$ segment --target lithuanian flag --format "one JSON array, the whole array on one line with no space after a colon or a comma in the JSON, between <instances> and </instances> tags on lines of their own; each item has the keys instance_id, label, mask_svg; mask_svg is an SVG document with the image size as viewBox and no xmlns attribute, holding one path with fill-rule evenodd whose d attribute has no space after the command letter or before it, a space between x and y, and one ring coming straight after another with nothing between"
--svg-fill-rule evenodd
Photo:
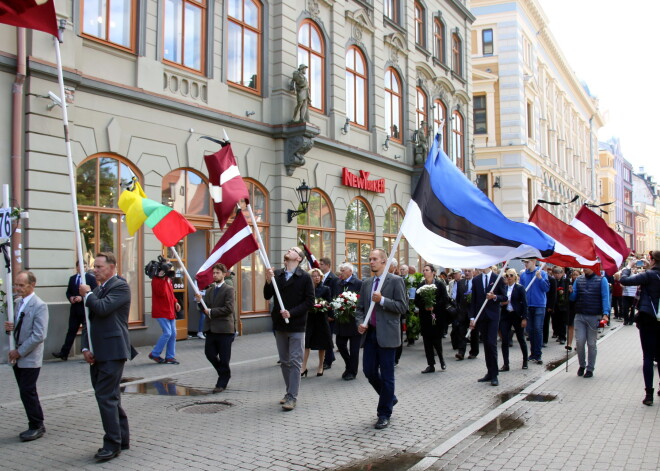
<instances>
[{"instance_id":1,"label":"lithuanian flag","mask_svg":"<svg viewBox=\"0 0 660 471\"><path fill-rule=\"evenodd\" d=\"M173 248L182 238L196 230L181 214L169 207L147 198L139 183L135 181L132 190L123 191L118 202L120 209L125 213L128 232L131 236L144 224L151 228L154 234L163 245Z\"/></svg>"}]
</instances>

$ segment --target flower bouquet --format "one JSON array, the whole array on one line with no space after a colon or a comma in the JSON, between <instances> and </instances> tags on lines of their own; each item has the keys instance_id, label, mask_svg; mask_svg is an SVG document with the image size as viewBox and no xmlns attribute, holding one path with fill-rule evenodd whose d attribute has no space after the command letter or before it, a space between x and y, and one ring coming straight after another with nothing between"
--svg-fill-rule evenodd
<instances>
[{"instance_id":1,"label":"flower bouquet","mask_svg":"<svg viewBox=\"0 0 660 471\"><path fill-rule=\"evenodd\" d=\"M426 309L433 308L436 302L436 296L437 288L434 282L431 284L425 284L416 290L416 296L420 297L423 305Z\"/></svg>"},{"instance_id":2,"label":"flower bouquet","mask_svg":"<svg viewBox=\"0 0 660 471\"><path fill-rule=\"evenodd\" d=\"M330 303L326 300L322 298L315 298L314 304L310 311L313 314L318 314L327 312L332 309L331 308Z\"/></svg>"},{"instance_id":3,"label":"flower bouquet","mask_svg":"<svg viewBox=\"0 0 660 471\"><path fill-rule=\"evenodd\" d=\"M354 315L359 295L351 291L344 291L330 302L330 307L334 310L335 318L339 323L344 324L354 321Z\"/></svg>"}]
</instances>

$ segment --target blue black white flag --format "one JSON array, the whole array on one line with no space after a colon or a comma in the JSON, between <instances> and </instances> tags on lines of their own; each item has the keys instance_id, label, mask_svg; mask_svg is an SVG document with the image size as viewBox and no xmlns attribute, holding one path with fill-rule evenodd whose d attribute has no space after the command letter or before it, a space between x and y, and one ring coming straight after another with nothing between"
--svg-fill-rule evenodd
<instances>
[{"instance_id":1,"label":"blue black white flag","mask_svg":"<svg viewBox=\"0 0 660 471\"><path fill-rule=\"evenodd\" d=\"M421 177L408 206L401 229L405 237L418 254L428 262L445 267L467 267L482 268L515 258L540 258L550 256L554 250L554 240L539 229L527 223L516 222L506 218L486 195L472 183L452 162L443 151L440 142L441 137L436 134Z\"/></svg>"}]
</instances>

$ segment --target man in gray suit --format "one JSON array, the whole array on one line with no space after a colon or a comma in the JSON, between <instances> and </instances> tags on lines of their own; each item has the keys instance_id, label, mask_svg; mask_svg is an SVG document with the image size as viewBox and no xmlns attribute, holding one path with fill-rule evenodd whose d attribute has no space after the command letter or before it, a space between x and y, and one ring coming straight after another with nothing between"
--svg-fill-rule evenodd
<instances>
[{"instance_id":1,"label":"man in gray suit","mask_svg":"<svg viewBox=\"0 0 660 471\"><path fill-rule=\"evenodd\" d=\"M400 318L409 308L403 279L396 275L384 273L387 255L383 249L376 249L370 252L369 260L371 269L374 276L364 281L361 288L355 315L359 333L366 333L363 340L364 349L363 356L363 371L372 386L380 396L377 411L378 419L374 428L383 429L389 425L393 407L396 403L394 370L396 349L401 345ZM362 326L372 300L376 303L367 327Z\"/></svg>"},{"instance_id":2,"label":"man in gray suit","mask_svg":"<svg viewBox=\"0 0 660 471\"><path fill-rule=\"evenodd\" d=\"M5 330L16 339L15 349L9 351L8 358L10 363L14 363L13 369L20 392L20 396L26 412L29 424L29 429L19 434L20 441L32 441L41 437L45 434L44 418L37 391L36 384L42 363L44 344L47 332L49 314L47 306L34 292L37 279L31 271L20 271L16 277L14 285L14 292L23 298L15 305L16 324L5 321Z\"/></svg>"},{"instance_id":3,"label":"man in gray suit","mask_svg":"<svg viewBox=\"0 0 660 471\"><path fill-rule=\"evenodd\" d=\"M116 257L110 252L97 253L94 264L94 273L99 286L92 291L89 285L84 284L80 285L80 295L84 297L86 305L89 309L89 325L84 326L82 334L83 355L90 366L91 379L105 432L103 446L94 457L97 461L107 461L119 455L121 451L129 448L129 430L127 417L121 405L120 382L126 360L133 357L128 332L128 323L131 295L128 283L116 276ZM87 328L90 332L92 345L89 345Z\"/></svg>"}]
</instances>

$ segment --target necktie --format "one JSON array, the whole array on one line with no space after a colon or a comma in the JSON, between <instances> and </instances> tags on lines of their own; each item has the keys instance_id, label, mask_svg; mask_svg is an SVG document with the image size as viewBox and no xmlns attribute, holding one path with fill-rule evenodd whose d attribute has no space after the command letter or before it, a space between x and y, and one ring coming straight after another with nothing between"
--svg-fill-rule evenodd
<instances>
[{"instance_id":1,"label":"necktie","mask_svg":"<svg viewBox=\"0 0 660 471\"><path fill-rule=\"evenodd\" d=\"M14 331L14 337L17 343L19 338L23 320L24 316L24 312L22 312L23 302L23 300L21 300L18 307L19 316Z\"/></svg>"},{"instance_id":2,"label":"necktie","mask_svg":"<svg viewBox=\"0 0 660 471\"><path fill-rule=\"evenodd\" d=\"M487 292L487 275L485 274L483 275L484 285L484 292Z\"/></svg>"},{"instance_id":3,"label":"necktie","mask_svg":"<svg viewBox=\"0 0 660 471\"><path fill-rule=\"evenodd\" d=\"M370 319L370 325L376 327L376 316L375 307L374 310ZM380 280L377 276L374 281L374 284L372 292L376 292Z\"/></svg>"},{"instance_id":4,"label":"necktie","mask_svg":"<svg viewBox=\"0 0 660 471\"><path fill-rule=\"evenodd\" d=\"M219 285L216 285L214 289L214 296L216 296L218 294L220 287Z\"/></svg>"}]
</instances>

